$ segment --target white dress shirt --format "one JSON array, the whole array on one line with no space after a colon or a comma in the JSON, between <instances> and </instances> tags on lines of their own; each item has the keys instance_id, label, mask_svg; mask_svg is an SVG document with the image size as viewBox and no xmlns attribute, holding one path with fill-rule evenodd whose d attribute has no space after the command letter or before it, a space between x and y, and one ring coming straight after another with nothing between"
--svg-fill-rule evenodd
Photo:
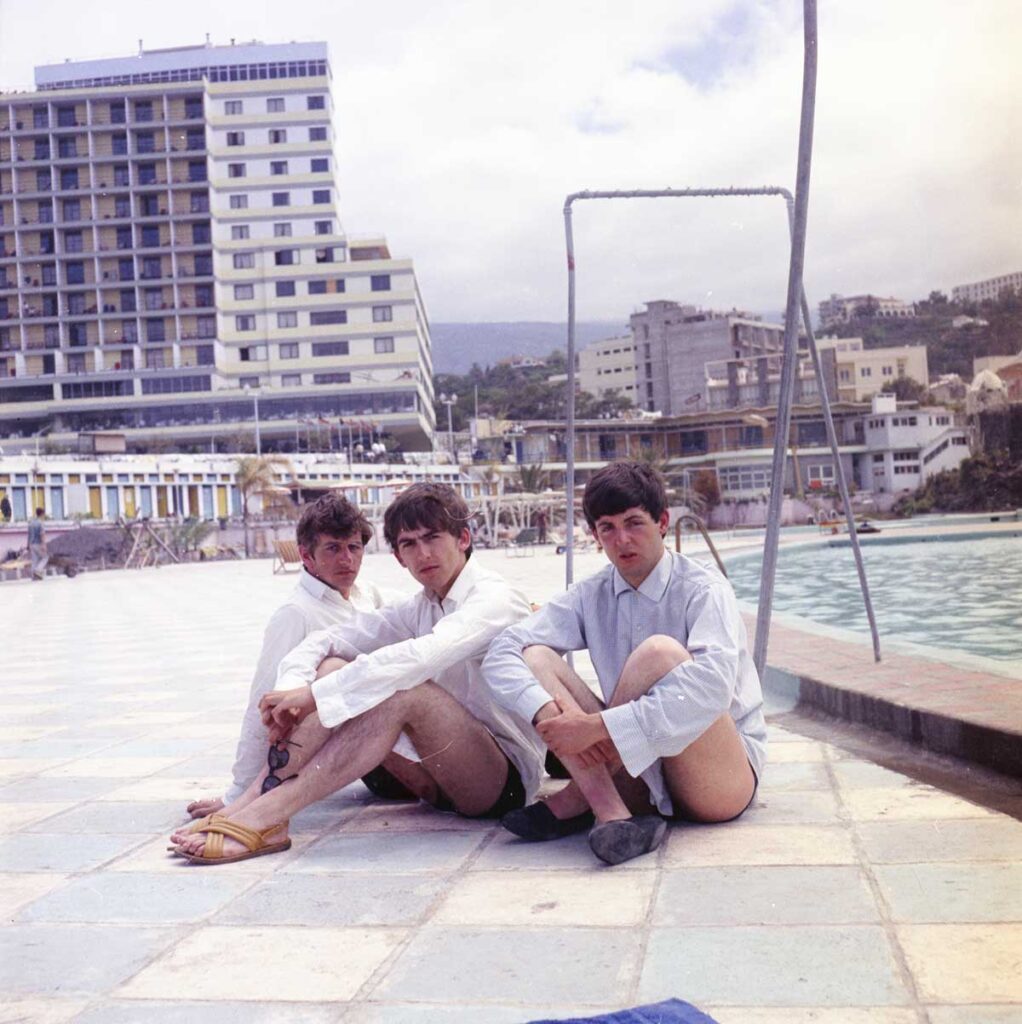
<instances>
[{"instance_id":1,"label":"white dress shirt","mask_svg":"<svg viewBox=\"0 0 1022 1024\"><path fill-rule=\"evenodd\" d=\"M502 577L469 560L442 601L426 588L412 597L372 612L362 612L331 628L311 635L281 661L276 689L288 689L311 684L320 719L328 728L337 726L377 706L398 691L410 689L430 679L446 690L475 718L485 726L520 773L530 801L539 785L544 747L528 720L523 722L497 704L481 673L482 660L492 639L530 612L529 602ZM315 680L316 670L322 659L333 654L351 662L345 668Z\"/></svg>"},{"instance_id":2,"label":"white dress shirt","mask_svg":"<svg viewBox=\"0 0 1022 1024\"><path fill-rule=\"evenodd\" d=\"M381 606L384 599L379 590L371 583L353 585L348 599L310 574L303 567L296 587L288 598L272 615L264 631L262 646L242 723L232 774L232 782L224 797L225 804L234 801L243 793L266 764L268 745L266 728L262 723L258 705L263 695L273 690L279 664L286 654L312 632L346 621L359 611L370 611Z\"/></svg>"},{"instance_id":3,"label":"white dress shirt","mask_svg":"<svg viewBox=\"0 0 1022 1024\"><path fill-rule=\"evenodd\" d=\"M692 657L655 682L642 697L603 711L601 716L628 773L645 781L659 810L668 815L672 810L659 759L680 753L725 712L731 715L755 773L760 776L765 758L766 732L759 678L748 651L747 636L732 587L716 569L664 549L664 555L638 588L634 588L610 565L556 597L523 622L509 628L491 646L484 664L484 677L502 705L529 722L552 698L531 673L521 655L526 646L543 645L560 652L588 649L605 701L610 702L628 656L645 640L656 634L676 638Z\"/></svg>"}]
</instances>

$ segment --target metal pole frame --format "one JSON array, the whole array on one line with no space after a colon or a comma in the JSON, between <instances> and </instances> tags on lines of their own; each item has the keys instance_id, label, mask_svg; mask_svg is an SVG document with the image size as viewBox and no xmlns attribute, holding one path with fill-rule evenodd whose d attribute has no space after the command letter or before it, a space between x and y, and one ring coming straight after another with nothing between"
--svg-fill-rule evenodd
<instances>
[{"instance_id":1,"label":"metal pole frame","mask_svg":"<svg viewBox=\"0 0 1022 1024\"><path fill-rule=\"evenodd\" d=\"M757 622L755 660L761 676L765 666L779 534L784 469L790 423L798 338L798 321L801 314L820 392L820 399L863 598L870 627L875 661L881 661L879 638L827 391L822 376L819 355L811 324L810 310L802 282L816 77L816 0L804 0L805 52L796 195L780 186L635 190L587 190L567 195L563 208L568 276L566 467L567 516L566 523L566 587L573 582L574 497L575 477L575 351L576 267L571 206L577 201L601 199L668 198L713 198L735 196L780 196L786 201L791 247L781 381L775 432L771 492Z\"/></svg>"}]
</instances>

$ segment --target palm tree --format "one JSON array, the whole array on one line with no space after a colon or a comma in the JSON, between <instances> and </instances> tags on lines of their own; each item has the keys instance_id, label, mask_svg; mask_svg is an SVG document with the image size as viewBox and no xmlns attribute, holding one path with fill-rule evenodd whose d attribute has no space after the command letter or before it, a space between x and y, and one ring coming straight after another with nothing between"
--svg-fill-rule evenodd
<instances>
[{"instance_id":1,"label":"palm tree","mask_svg":"<svg viewBox=\"0 0 1022 1024\"><path fill-rule=\"evenodd\" d=\"M520 466L516 475L516 485L519 490L526 493L539 493L547 486L548 476L541 463Z\"/></svg>"},{"instance_id":2,"label":"palm tree","mask_svg":"<svg viewBox=\"0 0 1022 1024\"><path fill-rule=\"evenodd\" d=\"M263 496L272 491L276 484L276 469L281 469L293 476L295 471L287 457L276 455L265 456L244 456L239 459L235 477L235 483L238 489L241 501L245 554L248 558L250 553L249 532L249 498L257 496Z\"/></svg>"}]
</instances>

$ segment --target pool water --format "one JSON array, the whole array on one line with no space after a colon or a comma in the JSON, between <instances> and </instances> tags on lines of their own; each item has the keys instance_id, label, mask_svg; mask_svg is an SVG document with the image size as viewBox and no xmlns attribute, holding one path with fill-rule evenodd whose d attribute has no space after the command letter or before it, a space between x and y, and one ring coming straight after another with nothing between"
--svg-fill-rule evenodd
<instances>
[{"instance_id":1,"label":"pool water","mask_svg":"<svg viewBox=\"0 0 1022 1024\"><path fill-rule=\"evenodd\" d=\"M880 635L936 648L951 649L1005 661L1022 659L1022 537L989 537L921 543L862 544L863 557ZM779 550L773 606L776 610L803 616L816 622L869 634L851 547L846 543L840 546L819 545ZM725 565L739 598L752 604L758 600L762 553L725 559Z\"/></svg>"}]
</instances>

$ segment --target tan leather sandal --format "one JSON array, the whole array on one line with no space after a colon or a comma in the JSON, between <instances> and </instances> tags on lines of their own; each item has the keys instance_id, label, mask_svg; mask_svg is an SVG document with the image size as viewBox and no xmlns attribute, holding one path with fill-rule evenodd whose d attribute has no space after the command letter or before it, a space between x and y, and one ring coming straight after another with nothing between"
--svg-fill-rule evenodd
<instances>
[{"instance_id":1,"label":"tan leather sandal","mask_svg":"<svg viewBox=\"0 0 1022 1024\"><path fill-rule=\"evenodd\" d=\"M219 812L212 812L212 813L194 821L189 824L175 831L183 831L190 835L201 831L214 820L224 816ZM175 853L180 853L179 846L172 844L166 847L167 851Z\"/></svg>"},{"instance_id":2,"label":"tan leather sandal","mask_svg":"<svg viewBox=\"0 0 1022 1024\"><path fill-rule=\"evenodd\" d=\"M260 832L248 828L221 816L217 816L202 828L192 830L207 834L206 842L201 854L191 854L177 847L178 854L191 862L202 865L233 863L261 856L285 851L291 847L291 841L289 837L277 842L267 842L268 837L285 826L278 824ZM223 853L225 836L235 840L247 848L245 852L227 855Z\"/></svg>"}]
</instances>

